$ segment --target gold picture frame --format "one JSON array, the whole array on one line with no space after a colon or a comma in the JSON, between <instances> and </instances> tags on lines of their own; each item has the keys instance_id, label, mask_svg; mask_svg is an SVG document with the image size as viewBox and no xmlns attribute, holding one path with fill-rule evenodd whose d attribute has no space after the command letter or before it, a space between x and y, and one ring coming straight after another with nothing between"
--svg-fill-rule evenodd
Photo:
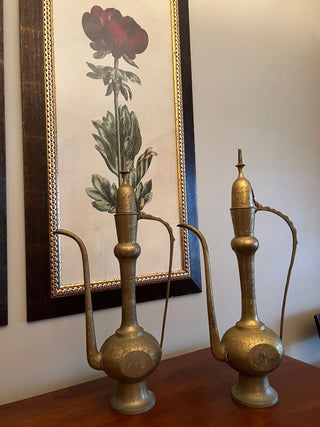
<instances>
[{"instance_id":1,"label":"gold picture frame","mask_svg":"<svg viewBox=\"0 0 320 427\"><path fill-rule=\"evenodd\" d=\"M102 245L108 257L113 258L112 246L105 248L114 227L111 215L82 208L86 202L84 192L72 187L72 181L81 182L83 166L78 166L79 152L68 160L68 150L63 147L74 145L75 138L68 139L68 132L63 133L64 120L68 125L68 129L78 129L80 110L85 107L82 102L77 109L68 107L64 92L72 92L75 78L68 80L66 67L71 63L76 64L77 56L69 58L68 49L76 50L79 32L73 42L69 21L59 27L59 16L68 15L59 11L59 0L20 0L21 50L25 179L27 268L28 320L35 320L83 311L82 293L83 285L74 272L79 269L73 249L57 238L54 232L58 227L70 228L82 236L95 227L99 230L106 229L108 234L101 242L94 238L91 247L93 265L97 264ZM166 214L176 202L176 206L171 210L176 213L169 220L174 227L178 222L188 222L196 225L197 218L191 79L188 21L188 1L171 0L161 6L164 16L169 16L170 20L166 35L170 43L171 54L164 52L160 63L172 64L172 69L162 67L166 72L166 80L173 86L172 114L161 118L164 127L169 122L174 132L163 152L175 153L174 169L168 174L177 176L166 184L160 169L153 167L153 181L158 184L158 192L164 188L165 192L159 196L159 207L166 197L170 201L159 215L159 210L150 212L167 220ZM184 232L177 229L176 234L179 250L173 275L172 296L201 291L198 243ZM164 297L166 274L161 254L168 252L160 241L154 249L154 238L150 247L142 232L142 254L146 247L141 269L137 279L137 302ZM115 275L99 277L103 272L104 265L100 262L101 266L92 284L94 308L112 307L121 303L119 278ZM145 15L151 21L143 0L130 7L132 17ZM68 5L75 10L85 4L88 11L99 2L83 1ZM145 116L151 110L153 101L144 96L144 101L140 109ZM157 235L157 242L162 238L159 229L146 231L147 237ZM161 54L163 42L157 45L157 37L153 37L157 58ZM173 165L172 155L162 155L162 164ZM82 201L80 218L75 200L77 193ZM160 106L159 111L167 110L167 106L161 109L162 103L167 101L156 91ZM146 127L153 132L152 115L150 120L145 119ZM161 267L151 266L153 261L162 262ZM94 233L90 232L83 240L87 242ZM148 94L154 90L149 80ZM84 127L79 134L85 134L89 131ZM126 4L125 0L118 2L119 7ZM66 36L70 44L65 47L64 42ZM72 193L72 204L67 208L70 197ZM158 140L152 133L148 139ZM90 151L86 151L84 158L90 157ZM107 8L107 2L101 2L102 7ZM144 147L146 152L150 153L151 147ZM75 176L80 168L81 176ZM84 99L92 98L89 93ZM83 72L79 78L86 78ZM110 263L109 269L116 268ZM134 103L139 110L139 103ZM143 77L148 80L146 72ZM81 79L80 87L84 87ZM64 274L67 279L63 282ZM90 92L94 86L90 85Z\"/></svg>"}]
</instances>

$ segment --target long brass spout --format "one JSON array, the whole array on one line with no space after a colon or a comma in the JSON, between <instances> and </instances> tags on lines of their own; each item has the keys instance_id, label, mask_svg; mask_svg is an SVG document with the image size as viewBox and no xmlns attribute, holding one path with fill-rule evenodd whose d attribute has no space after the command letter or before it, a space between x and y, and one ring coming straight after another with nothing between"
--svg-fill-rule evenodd
<instances>
[{"instance_id":1,"label":"long brass spout","mask_svg":"<svg viewBox=\"0 0 320 427\"><path fill-rule=\"evenodd\" d=\"M210 263L208 246L205 238L199 230L192 226L188 224L180 224L177 226L185 228L195 233L200 240L203 252L205 272L207 305L207 310L209 329L211 350L214 356L217 360L227 362L227 357L225 349L225 345L221 341L219 335L215 313L214 307L213 296L212 283Z\"/></svg>"},{"instance_id":2,"label":"long brass spout","mask_svg":"<svg viewBox=\"0 0 320 427\"><path fill-rule=\"evenodd\" d=\"M96 342L92 304L90 288L90 274L87 250L82 240L76 234L66 230L62 229L58 229L54 233L67 236L73 239L79 246L82 258L85 293L85 307L86 329L86 341L87 359L90 366L94 369L98 370L102 370L102 366L101 362L102 358L101 352L98 351Z\"/></svg>"}]
</instances>

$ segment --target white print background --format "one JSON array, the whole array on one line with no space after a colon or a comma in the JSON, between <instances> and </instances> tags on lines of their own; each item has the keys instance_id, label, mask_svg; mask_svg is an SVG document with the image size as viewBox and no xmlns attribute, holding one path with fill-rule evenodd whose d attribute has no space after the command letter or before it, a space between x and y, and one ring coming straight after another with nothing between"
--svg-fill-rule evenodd
<instances>
[{"instance_id":1,"label":"white print background","mask_svg":"<svg viewBox=\"0 0 320 427\"><path fill-rule=\"evenodd\" d=\"M98 211L91 206L91 201L84 189L91 186L91 174L99 174L117 184L117 177L111 173L95 147L93 120L101 120L108 110L114 114L113 95L105 96L106 89L101 80L95 80L85 76L89 69L86 63L113 66L113 57L110 53L103 59L97 60L92 57L94 52L89 45L90 41L82 29L82 15L96 5L106 8L113 7L119 10L123 16L129 15L148 33L149 43L146 51L137 56L135 61L139 69L132 67L120 58L119 67L136 73L141 80L141 85L130 83L133 94L132 101L126 102L120 94L118 102L122 105L127 104L129 111L134 111L138 119L142 136L142 147L137 157L149 146L160 155L155 156L143 181L153 180L153 200L144 207L145 211L168 221L174 229L176 240L173 266L175 270L181 269L180 235L176 225L179 221L176 140L175 134L174 97L170 7L170 1L154 2L121 0L117 1L53 0L53 16L57 125L59 202L60 208L60 227L75 232L84 240L88 250L92 281L114 278L119 276L119 265L112 251L117 241L113 215ZM142 249L137 265L137 274L164 272L168 267L168 234L161 224L140 220L138 230L138 242ZM79 251L74 242L65 237L61 237L61 284L80 283L83 279Z\"/></svg>"}]
</instances>

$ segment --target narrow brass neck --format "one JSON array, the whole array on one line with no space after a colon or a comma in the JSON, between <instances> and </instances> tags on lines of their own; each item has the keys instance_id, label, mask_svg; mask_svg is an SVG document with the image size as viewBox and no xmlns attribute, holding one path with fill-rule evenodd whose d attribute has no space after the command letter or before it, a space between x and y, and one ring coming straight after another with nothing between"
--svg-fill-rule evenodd
<instances>
[{"instance_id":1,"label":"narrow brass neck","mask_svg":"<svg viewBox=\"0 0 320 427\"><path fill-rule=\"evenodd\" d=\"M242 154L240 148L238 151L238 163L236 166L238 169L238 176L232 186L231 209L231 213L235 237L232 240L231 245L237 256L240 279L241 286L242 306L242 316L239 325L253 326L261 324L257 314L255 292L254 261L255 253L259 245L258 241L254 236L254 226L256 207L254 201L253 191L250 182L244 177L243 168L245 165L242 160Z\"/></svg>"},{"instance_id":2,"label":"narrow brass neck","mask_svg":"<svg viewBox=\"0 0 320 427\"><path fill-rule=\"evenodd\" d=\"M115 221L118 240L118 244L114 247L114 252L119 262L120 267L120 271L122 295L122 320L121 325L117 332L119 334L135 333L143 329L139 327L137 320L136 311L135 280L136 274L136 262L141 250L139 245L136 241L137 233L138 214L135 195L133 188L127 181L127 171L122 172L122 183L117 192Z\"/></svg>"}]
</instances>

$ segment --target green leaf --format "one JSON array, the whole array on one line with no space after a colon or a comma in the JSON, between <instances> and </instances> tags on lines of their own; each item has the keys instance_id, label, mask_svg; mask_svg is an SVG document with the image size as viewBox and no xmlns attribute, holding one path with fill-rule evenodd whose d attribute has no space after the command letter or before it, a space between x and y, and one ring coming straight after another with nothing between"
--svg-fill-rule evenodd
<instances>
[{"instance_id":1,"label":"green leaf","mask_svg":"<svg viewBox=\"0 0 320 427\"><path fill-rule=\"evenodd\" d=\"M141 80L140 79L137 75L133 73L128 71L124 71L125 74L128 79L129 80L133 83L136 83L141 84Z\"/></svg>"},{"instance_id":2,"label":"green leaf","mask_svg":"<svg viewBox=\"0 0 320 427\"><path fill-rule=\"evenodd\" d=\"M134 164L135 158L141 149L142 141L139 125L136 115L133 111L129 112L128 107L119 105L119 112L120 147L122 154L125 158L127 168L131 171L131 183L134 189L138 185L148 169L150 165L152 158L156 154L150 147L141 155L134 170ZM93 136L96 142L95 147L102 157L109 170L114 174L118 176L118 147L116 133L115 118L111 112L107 112L103 119L92 122L97 132ZM127 95L130 96L130 93L127 88ZM111 82L107 89L107 94L110 86Z\"/></svg>"},{"instance_id":3,"label":"green leaf","mask_svg":"<svg viewBox=\"0 0 320 427\"><path fill-rule=\"evenodd\" d=\"M108 88L107 86L106 94L104 95L108 96L112 93L113 89L113 83L109 83Z\"/></svg>"},{"instance_id":4,"label":"green leaf","mask_svg":"<svg viewBox=\"0 0 320 427\"><path fill-rule=\"evenodd\" d=\"M92 71L87 73L87 76L96 79L103 79L104 84L107 85L109 82L114 69L113 68L108 66L104 67L95 65L87 62L87 64Z\"/></svg>"},{"instance_id":5,"label":"green leaf","mask_svg":"<svg viewBox=\"0 0 320 427\"><path fill-rule=\"evenodd\" d=\"M132 92L130 88L127 84L122 82L122 87L127 90L129 97L130 100L132 100Z\"/></svg>"},{"instance_id":6,"label":"green leaf","mask_svg":"<svg viewBox=\"0 0 320 427\"><path fill-rule=\"evenodd\" d=\"M91 78L95 79L99 79L103 78L103 76L99 74L92 72L88 72L86 75Z\"/></svg>"},{"instance_id":7,"label":"green leaf","mask_svg":"<svg viewBox=\"0 0 320 427\"><path fill-rule=\"evenodd\" d=\"M101 74L103 73L103 67L101 66L97 66L91 63L87 62L86 62L88 66L92 71L96 73Z\"/></svg>"},{"instance_id":8,"label":"green leaf","mask_svg":"<svg viewBox=\"0 0 320 427\"><path fill-rule=\"evenodd\" d=\"M153 194L152 192L148 193L147 193L144 198L145 204L151 202Z\"/></svg>"},{"instance_id":9,"label":"green leaf","mask_svg":"<svg viewBox=\"0 0 320 427\"><path fill-rule=\"evenodd\" d=\"M128 81L127 77L126 76L126 72L124 70L118 69L117 70L117 76L121 78L123 80Z\"/></svg>"},{"instance_id":10,"label":"green leaf","mask_svg":"<svg viewBox=\"0 0 320 427\"><path fill-rule=\"evenodd\" d=\"M128 182L134 190L136 187L136 169L133 167L129 167L129 173L127 179ZM127 166L128 168L128 165Z\"/></svg>"},{"instance_id":11,"label":"green leaf","mask_svg":"<svg viewBox=\"0 0 320 427\"><path fill-rule=\"evenodd\" d=\"M92 202L92 206L99 211L103 212L114 213L116 212L116 208L117 207L108 205L105 201L101 200L97 200L97 201Z\"/></svg>"},{"instance_id":12,"label":"green leaf","mask_svg":"<svg viewBox=\"0 0 320 427\"><path fill-rule=\"evenodd\" d=\"M106 50L101 50L103 51L98 51L93 54L93 57L96 59L102 59L106 56L107 52Z\"/></svg>"},{"instance_id":13,"label":"green leaf","mask_svg":"<svg viewBox=\"0 0 320 427\"><path fill-rule=\"evenodd\" d=\"M95 173L92 177L92 182L93 188L87 188L86 191L87 195L94 200L91 205L98 210L111 213L114 213L116 204L116 197L117 187L113 182L112 186L109 181L105 178Z\"/></svg>"},{"instance_id":14,"label":"green leaf","mask_svg":"<svg viewBox=\"0 0 320 427\"><path fill-rule=\"evenodd\" d=\"M138 163L137 164L136 170L137 172L137 184L139 183L146 173L150 166L152 158L147 158L149 159L144 159Z\"/></svg>"},{"instance_id":15,"label":"green leaf","mask_svg":"<svg viewBox=\"0 0 320 427\"><path fill-rule=\"evenodd\" d=\"M136 83L141 84L141 80L140 79L136 74L129 71L121 70L122 69L117 69L117 76L121 78L123 80L127 82L128 80L132 82L132 83Z\"/></svg>"},{"instance_id":16,"label":"green leaf","mask_svg":"<svg viewBox=\"0 0 320 427\"><path fill-rule=\"evenodd\" d=\"M152 150L152 147L148 147L145 151L138 159L136 167L137 183L138 184L146 173L150 166L153 157L157 155L157 153Z\"/></svg>"},{"instance_id":17,"label":"green leaf","mask_svg":"<svg viewBox=\"0 0 320 427\"><path fill-rule=\"evenodd\" d=\"M124 54L122 54L123 59L129 64L137 68L139 68L137 64L131 59L126 55Z\"/></svg>"},{"instance_id":18,"label":"green leaf","mask_svg":"<svg viewBox=\"0 0 320 427\"><path fill-rule=\"evenodd\" d=\"M145 195L151 192L152 188L152 181L151 179L145 183L143 187L144 187L143 189L143 193L141 194Z\"/></svg>"},{"instance_id":19,"label":"green leaf","mask_svg":"<svg viewBox=\"0 0 320 427\"><path fill-rule=\"evenodd\" d=\"M102 69L102 70L105 74L110 73L114 71L114 68L110 66L104 66Z\"/></svg>"},{"instance_id":20,"label":"green leaf","mask_svg":"<svg viewBox=\"0 0 320 427\"><path fill-rule=\"evenodd\" d=\"M139 124L136 114L132 111L130 114L131 125L131 129L130 138L132 142L132 158L134 158L139 152L141 148L142 142L142 141Z\"/></svg>"},{"instance_id":21,"label":"green leaf","mask_svg":"<svg viewBox=\"0 0 320 427\"><path fill-rule=\"evenodd\" d=\"M115 82L117 81L117 74L116 69L112 68L110 71L110 77L114 83Z\"/></svg>"},{"instance_id":22,"label":"green leaf","mask_svg":"<svg viewBox=\"0 0 320 427\"><path fill-rule=\"evenodd\" d=\"M128 101L129 95L128 96L128 91L125 89L123 85L120 86L120 91L121 93L124 97L126 101Z\"/></svg>"},{"instance_id":23,"label":"green leaf","mask_svg":"<svg viewBox=\"0 0 320 427\"><path fill-rule=\"evenodd\" d=\"M119 125L120 129L120 135L121 151L125 158L127 164L133 163L135 157L138 153L140 149L142 144L142 140L138 121L136 116L133 111L129 113L128 107L125 105L123 106L119 106L119 113L120 121Z\"/></svg>"},{"instance_id":24,"label":"green leaf","mask_svg":"<svg viewBox=\"0 0 320 427\"><path fill-rule=\"evenodd\" d=\"M115 68L114 67L113 76L113 80L115 83L119 81L119 78L121 78L121 72L119 72L119 69Z\"/></svg>"},{"instance_id":25,"label":"green leaf","mask_svg":"<svg viewBox=\"0 0 320 427\"><path fill-rule=\"evenodd\" d=\"M107 74L103 76L103 82L106 87L109 83L110 81L110 73L107 73Z\"/></svg>"},{"instance_id":26,"label":"green leaf","mask_svg":"<svg viewBox=\"0 0 320 427\"><path fill-rule=\"evenodd\" d=\"M97 150L101 155L107 166L110 171L116 175L118 175L118 166L116 162L117 156L114 152L113 154L112 151L108 145L104 146L101 142L100 144L96 144L95 147Z\"/></svg>"},{"instance_id":27,"label":"green leaf","mask_svg":"<svg viewBox=\"0 0 320 427\"><path fill-rule=\"evenodd\" d=\"M118 175L118 152L116 135L115 120L114 116L111 112L107 112L106 116L104 116L102 121L94 121L92 122L98 133L93 135L97 144L95 147L99 152L103 158L109 170L116 175Z\"/></svg>"},{"instance_id":28,"label":"green leaf","mask_svg":"<svg viewBox=\"0 0 320 427\"><path fill-rule=\"evenodd\" d=\"M152 191L151 193L152 187L152 180L150 180L144 184L140 182L136 190L136 194L137 204L138 210L140 211L144 208L145 204L150 202L152 198Z\"/></svg>"}]
</instances>

